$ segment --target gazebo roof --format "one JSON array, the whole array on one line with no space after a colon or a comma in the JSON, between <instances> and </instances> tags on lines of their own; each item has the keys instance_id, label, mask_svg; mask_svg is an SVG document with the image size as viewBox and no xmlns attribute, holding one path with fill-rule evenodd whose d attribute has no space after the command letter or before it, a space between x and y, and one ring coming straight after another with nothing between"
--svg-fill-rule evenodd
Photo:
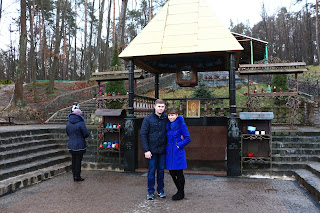
<instances>
[{"instance_id":1,"label":"gazebo roof","mask_svg":"<svg viewBox=\"0 0 320 213\"><path fill-rule=\"evenodd\" d=\"M154 18L150 22L121 53L119 57L126 60L134 58L137 65L151 72L174 72L170 69L165 68L174 66L171 61L178 63L190 62L190 57L195 57L191 63L209 63L211 57L214 56L215 60L220 57L221 62L228 65L228 52L240 52L243 48L229 30L224 26L207 5L206 0L169 0ZM160 65L150 64L150 60L154 61L155 57L161 60ZM178 55L179 60L172 60ZM212 67L207 70L213 70Z\"/></svg>"},{"instance_id":2,"label":"gazebo roof","mask_svg":"<svg viewBox=\"0 0 320 213\"><path fill-rule=\"evenodd\" d=\"M238 33L232 32L233 35L238 41L244 49L241 54L240 64L250 64L251 62L251 55L253 54L253 57L254 61L259 61L265 58L266 51L266 47L268 44L268 42L258 39L244 35ZM253 48L253 52L252 54L251 51L251 41L252 43Z\"/></svg>"},{"instance_id":3,"label":"gazebo roof","mask_svg":"<svg viewBox=\"0 0 320 213\"><path fill-rule=\"evenodd\" d=\"M234 51L243 50L242 46L238 42L231 33L220 21L213 12L207 5L205 0L169 0L156 16L151 21L120 55L121 58L140 56L172 54L219 51Z\"/></svg>"}]
</instances>

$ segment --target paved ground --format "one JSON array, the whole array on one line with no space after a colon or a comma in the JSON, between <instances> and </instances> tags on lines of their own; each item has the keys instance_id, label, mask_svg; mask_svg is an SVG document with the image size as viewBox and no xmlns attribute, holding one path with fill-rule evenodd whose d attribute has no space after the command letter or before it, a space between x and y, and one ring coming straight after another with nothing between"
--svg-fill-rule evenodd
<instances>
[{"instance_id":1,"label":"paved ground","mask_svg":"<svg viewBox=\"0 0 320 213\"><path fill-rule=\"evenodd\" d=\"M147 201L145 198L147 193L146 186L147 179L145 173L123 173L100 171L83 171L84 182L73 182L71 173L66 173L43 182L29 187L24 188L6 196L0 197L0 213L35 213L39 212L87 213L104 212L111 213L170 212L189 212L200 213L224 212L231 213L248 212L271 213L275 212L280 213L284 212L293 213L303 212L314 213L320 213L320 205L303 189L294 181L290 180L237 178L217 177L210 175L186 175L186 199L175 202L171 200L171 197L176 191L172 181L168 174L165 175L166 193L170 196L166 199L157 199L153 201ZM24 126L14 126L0 127L0 132L12 131L28 129L51 128L61 128L61 125L26 125ZM299 127L300 130L319 131L319 128ZM275 131L288 131L288 128L280 127Z\"/></svg>"},{"instance_id":2,"label":"paved ground","mask_svg":"<svg viewBox=\"0 0 320 213\"><path fill-rule=\"evenodd\" d=\"M30 125L22 125L4 126L0 126L0 132L6 132L17 131L17 129L22 130L27 130L42 129L46 129L51 128L49 129L60 128L65 128L65 125L67 124L34 124ZM320 128L307 126L292 126L294 127L286 126L272 126L272 131L278 132L281 131L287 131L294 132L298 131L303 132L319 132L320 130Z\"/></svg>"},{"instance_id":3,"label":"paved ground","mask_svg":"<svg viewBox=\"0 0 320 213\"><path fill-rule=\"evenodd\" d=\"M86 212L94 213L99 212L115 213L117 212L121 213L128 212L132 213L149 212L193 212L197 213L228 212L226 213L253 212L267 213L274 212L280 213L284 212L295 213L301 212L316 213L320 213L320 205L307 194L295 181L274 179L260 179L234 178L207 176L186 175L186 199L179 201L172 201L171 196L176 192L171 178L167 173L165 176L165 191L170 196L166 199L157 198L153 201L146 200L146 173L123 173L100 171L83 171L82 175L86 180L83 182L73 182L71 173L66 173L43 182L39 184L24 188L13 193L0 198L0 213L30 213L57 212L61 213Z\"/></svg>"}]
</instances>

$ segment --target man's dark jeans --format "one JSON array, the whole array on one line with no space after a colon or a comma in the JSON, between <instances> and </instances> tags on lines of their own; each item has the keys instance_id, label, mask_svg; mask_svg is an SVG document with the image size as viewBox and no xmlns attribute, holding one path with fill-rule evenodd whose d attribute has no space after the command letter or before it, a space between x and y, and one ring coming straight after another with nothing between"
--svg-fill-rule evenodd
<instances>
[{"instance_id":1,"label":"man's dark jeans","mask_svg":"<svg viewBox=\"0 0 320 213\"><path fill-rule=\"evenodd\" d=\"M155 184L155 173L157 169L157 189L158 193L164 192L164 171L166 155L165 153L163 154L152 154L152 158L150 159L148 159L149 168L148 173L148 192L149 194L153 194L155 190L154 188Z\"/></svg>"}]
</instances>

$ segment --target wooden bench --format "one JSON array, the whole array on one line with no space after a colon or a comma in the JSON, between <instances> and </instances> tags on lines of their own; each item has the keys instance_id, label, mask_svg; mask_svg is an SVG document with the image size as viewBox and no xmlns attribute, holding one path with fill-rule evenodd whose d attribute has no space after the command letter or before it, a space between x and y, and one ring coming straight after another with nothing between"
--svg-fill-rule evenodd
<instances>
[{"instance_id":1,"label":"wooden bench","mask_svg":"<svg viewBox=\"0 0 320 213\"><path fill-rule=\"evenodd\" d=\"M0 117L1 118L3 118L0 120L0 125L1 126L9 125L13 125L15 124L14 122L14 118L16 117L12 116L2 116L4 117ZM1 121L1 120L5 120L3 121Z\"/></svg>"}]
</instances>

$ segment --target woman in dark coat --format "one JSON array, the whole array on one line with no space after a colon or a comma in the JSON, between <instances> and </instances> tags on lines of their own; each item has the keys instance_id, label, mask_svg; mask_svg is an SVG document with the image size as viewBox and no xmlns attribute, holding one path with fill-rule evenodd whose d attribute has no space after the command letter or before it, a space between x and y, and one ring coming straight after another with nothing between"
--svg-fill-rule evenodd
<instances>
[{"instance_id":1,"label":"woman in dark coat","mask_svg":"<svg viewBox=\"0 0 320 213\"><path fill-rule=\"evenodd\" d=\"M173 194L172 200L180 200L184 198L184 190L185 180L183 170L187 168L186 156L184 148L191 140L187 127L184 121L183 117L178 115L178 110L174 108L168 109L168 118L169 120L166 127L167 131L167 136L166 159L166 167L169 171L176 186L178 191L174 196Z\"/></svg>"},{"instance_id":2,"label":"woman in dark coat","mask_svg":"<svg viewBox=\"0 0 320 213\"><path fill-rule=\"evenodd\" d=\"M68 143L68 149L72 156L72 170L74 181L83 181L84 179L80 177L81 169L81 164L83 156L83 155L86 151L86 143L85 138L89 137L90 133L87 129L84 122L85 119L82 117L82 113L80 109L76 109L71 113L69 115L69 120L66 126L66 131L69 138Z\"/></svg>"}]
</instances>

